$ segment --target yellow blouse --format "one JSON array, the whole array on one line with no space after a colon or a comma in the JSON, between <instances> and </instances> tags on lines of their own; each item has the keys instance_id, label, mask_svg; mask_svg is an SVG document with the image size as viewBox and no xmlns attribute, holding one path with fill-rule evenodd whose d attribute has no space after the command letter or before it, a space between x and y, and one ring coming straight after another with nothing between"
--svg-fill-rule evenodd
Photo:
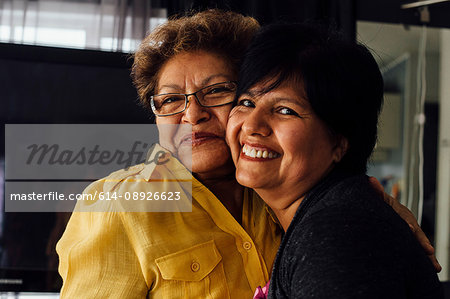
<instances>
[{"instance_id":1,"label":"yellow blouse","mask_svg":"<svg viewBox=\"0 0 450 299\"><path fill-rule=\"evenodd\" d=\"M74 212L61 239L56 246L60 261L59 270L64 282L60 298L144 298L148 297L163 298L252 298L255 288L265 285L269 278L275 256L280 242L281 230L272 217L263 201L251 190L245 191L242 215L242 226L237 222L221 203L207 188L191 176L192 180L192 212ZM169 162L161 165L149 164L141 164L112 174L106 178L93 183L84 192L90 194L115 191L144 192L155 191L151 180L152 174L158 173L158 177L163 178L170 177L170 170L175 168L180 169L180 163L172 157ZM190 190L184 190L190 196ZM87 205L80 201L78 205Z\"/></svg>"}]
</instances>

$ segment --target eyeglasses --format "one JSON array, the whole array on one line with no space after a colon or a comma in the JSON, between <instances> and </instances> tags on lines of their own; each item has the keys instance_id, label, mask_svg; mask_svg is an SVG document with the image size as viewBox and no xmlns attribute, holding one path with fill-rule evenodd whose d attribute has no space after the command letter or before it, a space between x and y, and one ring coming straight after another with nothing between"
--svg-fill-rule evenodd
<instances>
[{"instance_id":1,"label":"eyeglasses","mask_svg":"<svg viewBox=\"0 0 450 299\"><path fill-rule=\"evenodd\" d=\"M155 115L161 117L174 115L182 112L186 110L189 101L188 97L193 95L201 107L216 107L233 103L237 85L235 81L228 81L226 82L218 83L207 86L191 94L171 93L160 94L151 96L150 100L152 109Z\"/></svg>"}]
</instances>

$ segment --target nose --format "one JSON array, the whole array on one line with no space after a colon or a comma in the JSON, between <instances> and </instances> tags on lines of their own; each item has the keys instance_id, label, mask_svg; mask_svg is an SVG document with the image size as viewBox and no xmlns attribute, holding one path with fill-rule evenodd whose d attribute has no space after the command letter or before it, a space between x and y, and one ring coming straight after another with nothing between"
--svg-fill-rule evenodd
<instances>
[{"instance_id":1,"label":"nose","mask_svg":"<svg viewBox=\"0 0 450 299\"><path fill-rule=\"evenodd\" d=\"M270 126L267 121L267 117L261 109L255 108L247 115L243 122L242 126L242 130L246 135L251 136L259 136L266 137L271 134L271 130Z\"/></svg>"},{"instance_id":2,"label":"nose","mask_svg":"<svg viewBox=\"0 0 450 299\"><path fill-rule=\"evenodd\" d=\"M182 120L183 123L187 123L193 125L200 124L198 123L204 122L210 119L210 115L211 116L207 107L202 107L198 102L196 95L191 95L189 96L188 97L188 101L186 109L183 113Z\"/></svg>"}]
</instances>

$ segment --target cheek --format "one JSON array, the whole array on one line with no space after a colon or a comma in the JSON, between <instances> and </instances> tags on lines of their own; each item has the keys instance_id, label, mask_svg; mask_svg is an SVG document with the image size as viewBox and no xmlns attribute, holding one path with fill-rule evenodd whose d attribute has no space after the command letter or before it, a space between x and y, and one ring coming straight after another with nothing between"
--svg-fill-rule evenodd
<instances>
[{"instance_id":1,"label":"cheek","mask_svg":"<svg viewBox=\"0 0 450 299\"><path fill-rule=\"evenodd\" d=\"M181 122L181 115L183 114L178 114L178 115L163 117L156 117L156 124L180 124Z\"/></svg>"},{"instance_id":2,"label":"cheek","mask_svg":"<svg viewBox=\"0 0 450 299\"><path fill-rule=\"evenodd\" d=\"M166 117L156 117L156 123L158 127L159 135L159 144L164 148L172 152L176 156L178 156L177 145L175 144L176 136L183 136L192 132L191 127L185 125L179 126L181 122L181 116L177 115Z\"/></svg>"},{"instance_id":3,"label":"cheek","mask_svg":"<svg viewBox=\"0 0 450 299\"><path fill-rule=\"evenodd\" d=\"M307 165L303 162L306 160L308 161L308 156L310 153L310 149L307 142L304 134L299 130L281 130L281 133L277 134L277 139L283 153L282 165L291 169L297 169L299 166L301 170ZM285 169L284 167L281 169Z\"/></svg>"},{"instance_id":4,"label":"cheek","mask_svg":"<svg viewBox=\"0 0 450 299\"><path fill-rule=\"evenodd\" d=\"M213 107L215 116L220 124L224 129L226 128L230 113L231 109L231 105L225 105L227 106L217 107L214 108Z\"/></svg>"},{"instance_id":5,"label":"cheek","mask_svg":"<svg viewBox=\"0 0 450 299\"><path fill-rule=\"evenodd\" d=\"M241 116L237 114L233 114L233 112L231 112L230 117L228 120L226 136L226 140L231 150L232 156L235 164L240 152L240 149L239 138L243 121L243 120Z\"/></svg>"},{"instance_id":6,"label":"cheek","mask_svg":"<svg viewBox=\"0 0 450 299\"><path fill-rule=\"evenodd\" d=\"M293 160L302 165L306 166L310 164L329 164L332 158L333 145L331 142L329 135L325 129L319 126L304 127L300 126L279 128L277 136L285 155L291 158L286 162L291 164Z\"/></svg>"}]
</instances>

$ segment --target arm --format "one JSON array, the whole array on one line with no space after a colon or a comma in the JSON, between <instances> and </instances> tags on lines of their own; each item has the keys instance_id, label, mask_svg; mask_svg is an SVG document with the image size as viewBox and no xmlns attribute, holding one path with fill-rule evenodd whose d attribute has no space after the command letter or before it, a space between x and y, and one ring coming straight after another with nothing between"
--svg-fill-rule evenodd
<instances>
[{"instance_id":1,"label":"arm","mask_svg":"<svg viewBox=\"0 0 450 299\"><path fill-rule=\"evenodd\" d=\"M411 211L394 198L385 193L383 187L376 178L370 177L369 179L372 185L386 203L388 203L397 214L407 223L414 234L416 238L421 245L432 262L437 272L441 272L442 268L436 258L435 254L434 249L429 240L424 233L418 223L415 217Z\"/></svg>"},{"instance_id":2,"label":"arm","mask_svg":"<svg viewBox=\"0 0 450 299\"><path fill-rule=\"evenodd\" d=\"M60 259L59 272L63 280L63 286L61 292L61 298L146 298L148 290L147 285L143 277L140 265L126 234L118 214L110 212L77 212L73 213L63 236L57 245L57 251ZM101 182L96 182L84 192L94 192L102 187Z\"/></svg>"}]
</instances>

